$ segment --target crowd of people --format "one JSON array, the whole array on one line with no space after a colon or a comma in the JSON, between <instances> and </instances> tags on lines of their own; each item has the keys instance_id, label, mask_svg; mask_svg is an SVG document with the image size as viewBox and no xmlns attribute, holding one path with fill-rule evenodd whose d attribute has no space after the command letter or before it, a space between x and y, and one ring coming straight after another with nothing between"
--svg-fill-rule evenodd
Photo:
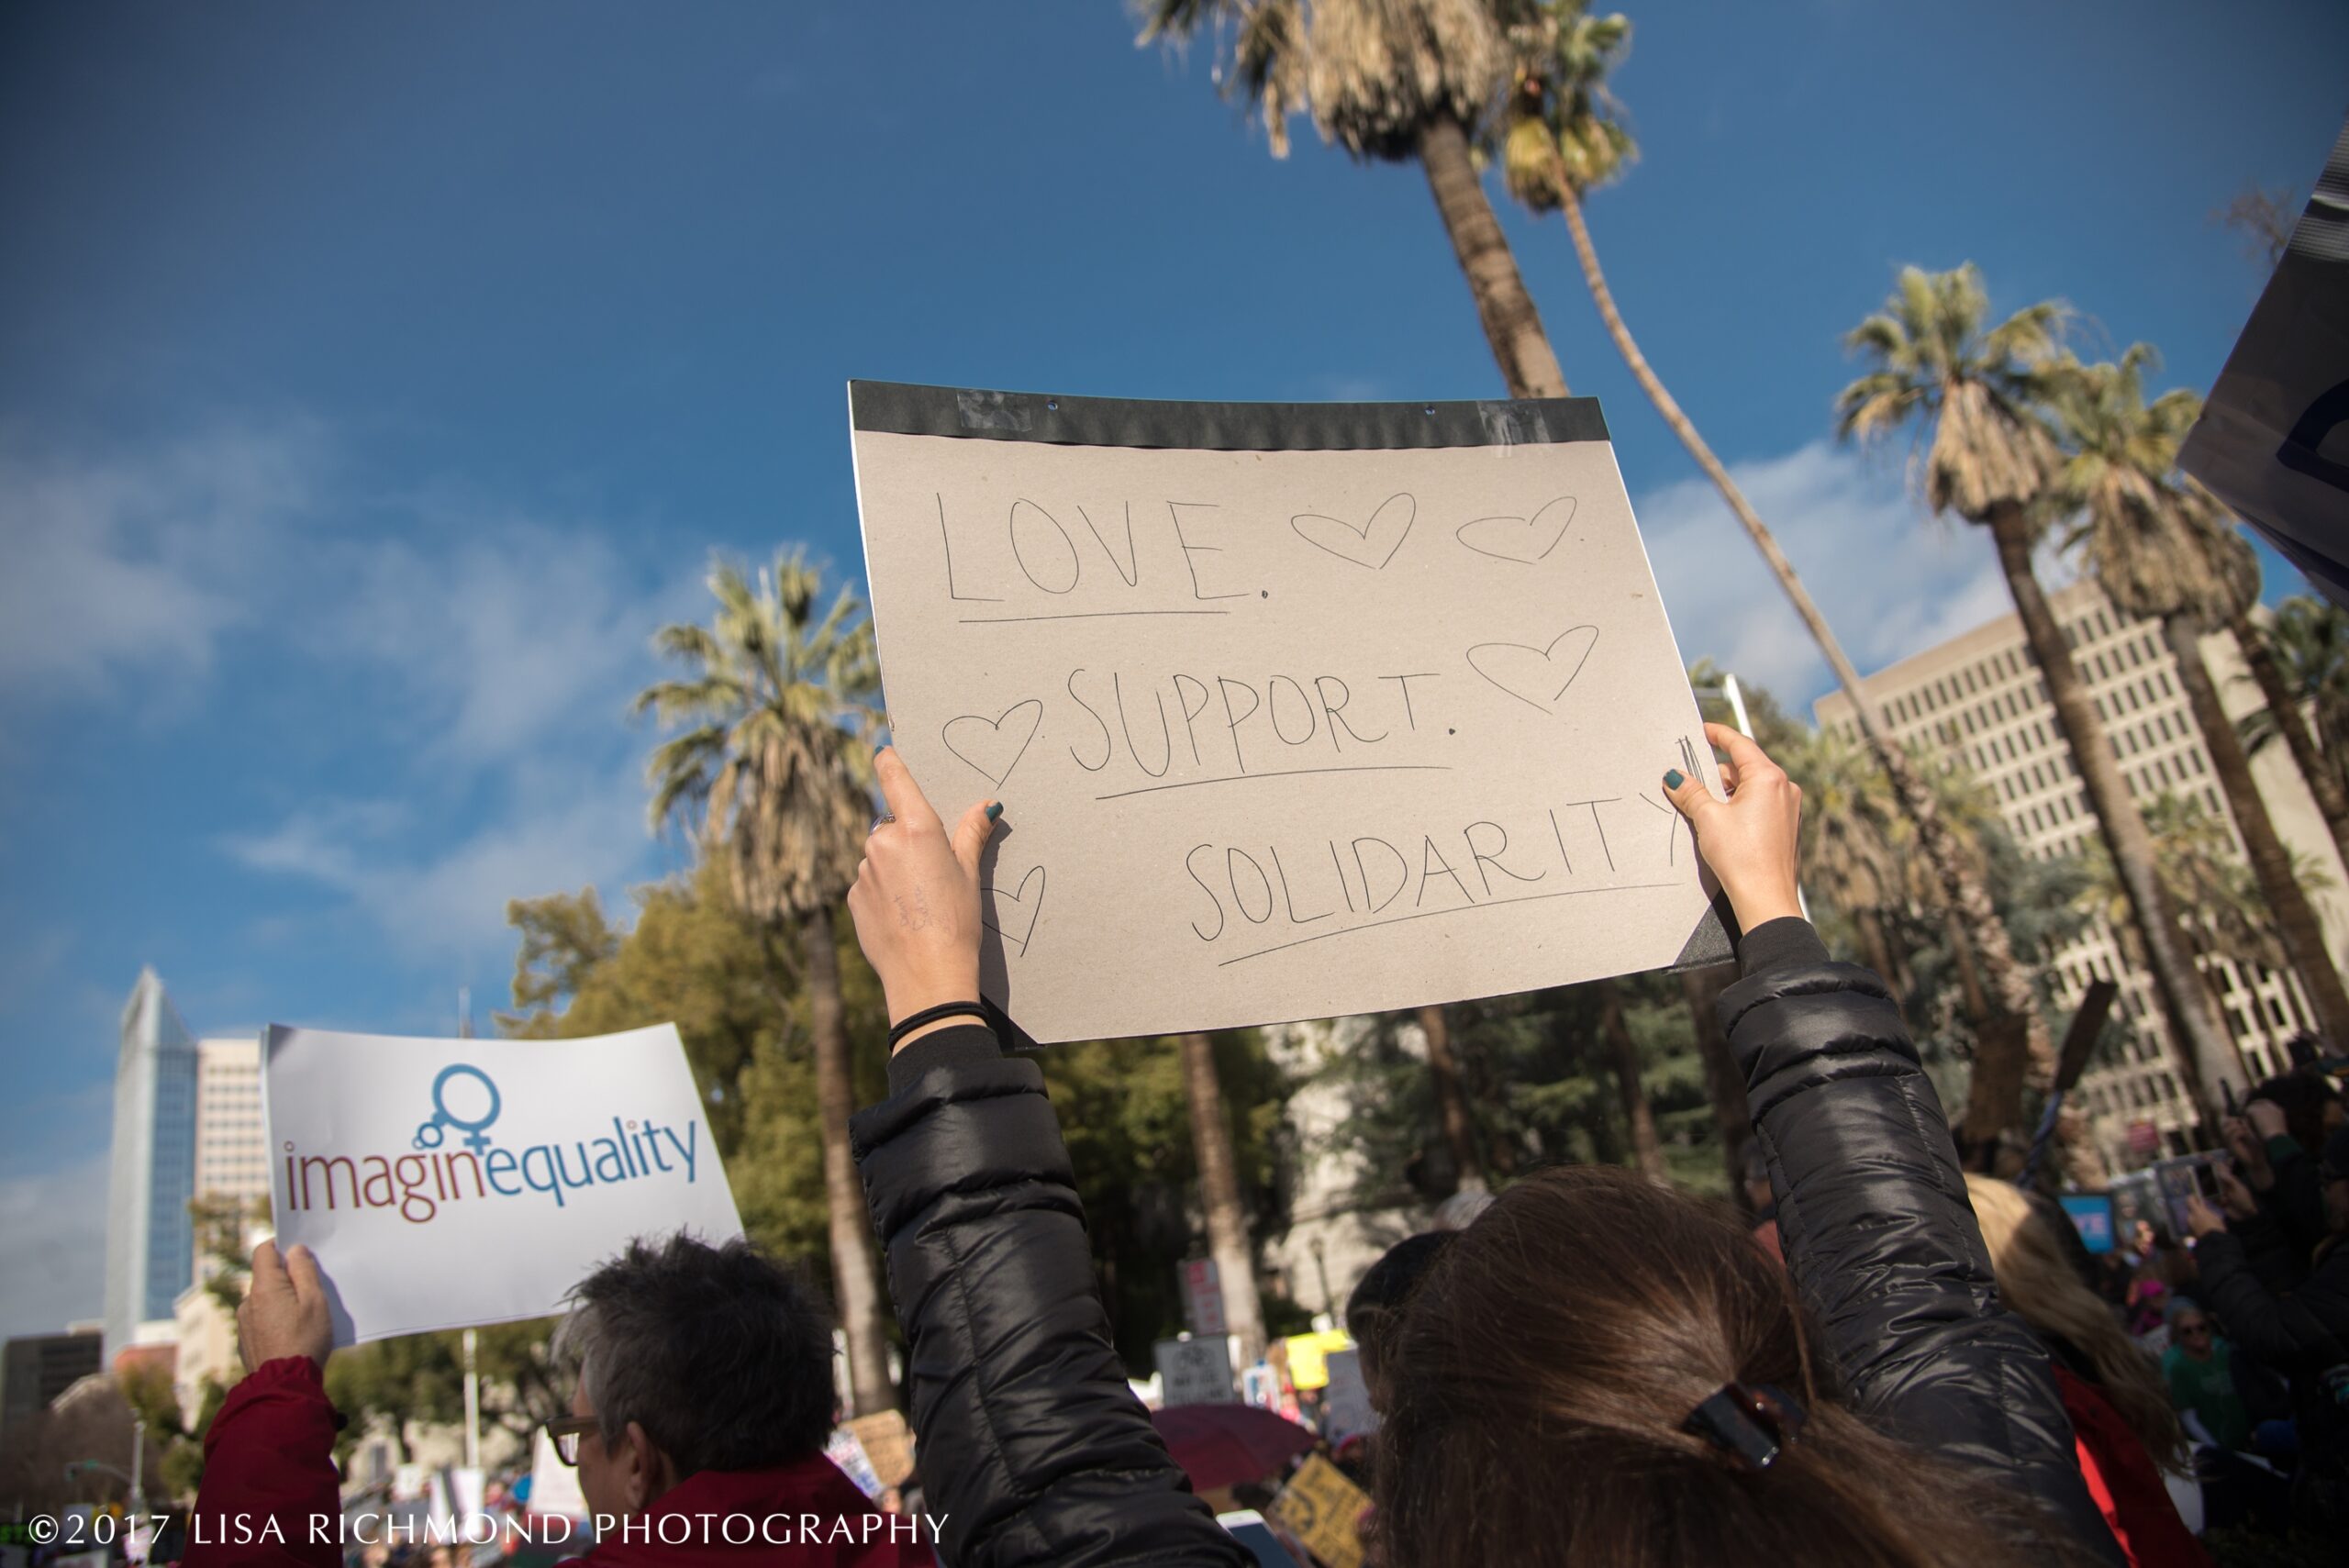
<instances>
[{"instance_id":1,"label":"crowd of people","mask_svg":"<svg viewBox=\"0 0 2349 1568\"><path fill-rule=\"evenodd\" d=\"M1380 1426L1369 1441L1369 1560L1396 1568L1494 1564L2170 1564L2205 1562L2188 1513L2348 1539L2349 1133L2321 1080L2264 1085L2230 1124L2215 1202L2194 1202L2177 1248L2141 1236L2108 1272L2048 1201L1962 1170L1941 1105L1881 979L1828 956L1795 889L1800 792L1749 739L1714 725L1725 795L1671 770L1662 782L1738 917L1740 971L1719 1012L1747 1084L1768 1226L1612 1167L1556 1167L1511 1184L1464 1226L1402 1242L1360 1282L1347 1313ZM892 751L876 762L890 812L874 826L848 906L893 1018L887 1098L855 1118L852 1140L897 1314L930 1531L895 1539L822 1452L832 1385L822 1310L793 1278L742 1242L643 1244L584 1281L554 1348L576 1390L556 1436L604 1529L587 1561L613 1564L742 1562L1223 1565L1252 1563L1173 1462L1111 1347L1067 1150L1036 1063L1005 1051L979 1003L981 863L1001 807L983 799L948 828ZM277 1537L190 1550L189 1564L255 1561L337 1568L340 1553L304 1521L338 1513L326 1284L306 1251L262 1247L239 1325L249 1373L212 1424L197 1517L285 1519Z\"/></svg>"}]
</instances>

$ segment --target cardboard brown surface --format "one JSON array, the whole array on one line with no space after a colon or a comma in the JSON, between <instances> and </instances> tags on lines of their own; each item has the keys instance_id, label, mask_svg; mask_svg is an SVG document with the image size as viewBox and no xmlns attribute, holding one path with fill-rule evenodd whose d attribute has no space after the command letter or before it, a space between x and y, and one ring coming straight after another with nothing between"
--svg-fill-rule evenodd
<instances>
[{"instance_id":1,"label":"cardboard brown surface","mask_svg":"<svg viewBox=\"0 0 2349 1568\"><path fill-rule=\"evenodd\" d=\"M985 990L1037 1041L1141 1035L1386 1010L1535 988L1727 955L1687 828L1660 793L1668 766L1718 781L1689 688L1596 405L1143 405L859 384L852 386L856 482L895 744L944 818L992 795L1006 810L989 851ZM1085 445L1088 428L1137 444Z\"/></svg>"}]
</instances>

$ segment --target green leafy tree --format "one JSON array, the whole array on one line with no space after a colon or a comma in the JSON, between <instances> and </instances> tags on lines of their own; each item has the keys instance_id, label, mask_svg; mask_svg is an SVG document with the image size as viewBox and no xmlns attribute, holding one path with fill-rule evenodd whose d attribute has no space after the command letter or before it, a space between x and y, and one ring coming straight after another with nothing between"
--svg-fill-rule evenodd
<instances>
[{"instance_id":1,"label":"green leafy tree","mask_svg":"<svg viewBox=\"0 0 2349 1568\"><path fill-rule=\"evenodd\" d=\"M2349 611L2315 597L2301 595L2282 600L2264 625L2254 623L2247 610L2229 623L2266 704L2241 721L2244 743L2254 752L2281 738L2316 800L2345 862L2349 862Z\"/></svg>"},{"instance_id":2,"label":"green leafy tree","mask_svg":"<svg viewBox=\"0 0 2349 1568\"><path fill-rule=\"evenodd\" d=\"M1935 513L1953 513L1987 530L2074 764L2131 899L2176 1049L2209 1120L2229 1048L2194 970L2163 919L2150 840L2089 693L2036 573L2032 553L2045 533L2062 459L2044 413L2064 384L2057 343L2068 314L2060 302L2041 301L1992 326L1981 276L1970 263L1943 274L1907 267L1884 307L1849 333L1845 344L1872 366L1836 399L1841 434L1864 442L1909 428L1923 447L1917 465L1924 498ZM2006 1106L1970 1108L1998 1111L1995 1126L2012 1126L2018 1118ZM2043 1056L2033 1061L2033 1076L2043 1084L2054 1064Z\"/></svg>"},{"instance_id":3,"label":"green leafy tree","mask_svg":"<svg viewBox=\"0 0 2349 1568\"><path fill-rule=\"evenodd\" d=\"M508 1033L526 1038L568 1038L609 1033L662 1022L676 1024L747 1230L764 1249L829 1278L831 1263L807 997L773 929L744 915L732 901L730 873L722 863L706 860L686 876L637 890L634 926L605 939L600 910L586 917L593 892L514 902L508 918L523 935L516 995L537 995L536 1005L501 1020ZM834 938L844 1013L852 1039L878 1040L887 1022L879 985L850 937ZM885 1070L875 1052L864 1052L851 1063L855 1098L867 1104L885 1094ZM573 977L561 990L545 989L552 973L567 971Z\"/></svg>"},{"instance_id":4,"label":"green leafy tree","mask_svg":"<svg viewBox=\"0 0 2349 1568\"><path fill-rule=\"evenodd\" d=\"M1586 984L1463 1003L1450 1009L1464 1058L1480 1065L1468 1080L1475 1134L1498 1185L1522 1172L1562 1161L1621 1163L1713 1193L1729 1187L1709 1078L1688 1003L1677 977L1648 974L1616 978L1612 1010L1602 988ZM1402 1017L1378 1019L1355 1050L1331 1059L1319 1072L1320 1081L1340 1089L1346 1109L1331 1138L1362 1156L1353 1201L1365 1208L1437 1202L1456 1188L1429 1076L1401 1039ZM1622 1072L1624 1039L1634 1061L1631 1086L1645 1106L1653 1133L1638 1128Z\"/></svg>"},{"instance_id":5,"label":"green leafy tree","mask_svg":"<svg viewBox=\"0 0 2349 1568\"><path fill-rule=\"evenodd\" d=\"M658 747L649 765L653 824L685 822L700 853L727 866L734 905L765 929L796 937L814 1063L837 1308L847 1340L852 1408L868 1414L895 1403L887 1362L887 1316L878 1280L878 1255L848 1138L853 1098L852 1054L842 1000L833 917L852 883L872 803L870 740L877 728L878 670L870 625L854 593L844 588L819 619L820 576L796 554L780 556L755 586L739 567L720 562L707 579L718 606L712 624L677 623L659 632L655 646L691 673L647 688L637 706L682 729Z\"/></svg>"},{"instance_id":6,"label":"green leafy tree","mask_svg":"<svg viewBox=\"0 0 2349 1568\"><path fill-rule=\"evenodd\" d=\"M353 1418L340 1440L345 1452L362 1437L370 1418L382 1418L406 1456L413 1424L453 1425L465 1418L463 1333L454 1331L396 1337L339 1351L328 1362L325 1376L328 1394L338 1408ZM480 1384L480 1412L484 1422L526 1439L535 1428L567 1412L572 1390L561 1383L548 1351L549 1339L558 1319L540 1318L476 1329L474 1366Z\"/></svg>"},{"instance_id":7,"label":"green leafy tree","mask_svg":"<svg viewBox=\"0 0 2349 1568\"><path fill-rule=\"evenodd\" d=\"M1286 155L1288 120L1308 112L1322 137L1363 161L1417 162L1424 173L1509 394L1517 398L1565 396L1566 382L1481 182L1474 149L1508 82L1507 26L1531 9L1525 0L1134 0L1144 42L1185 43L1206 32L1217 40L1219 82L1260 118L1275 156Z\"/></svg>"},{"instance_id":8,"label":"green leafy tree","mask_svg":"<svg viewBox=\"0 0 2349 1568\"><path fill-rule=\"evenodd\" d=\"M2314 907L2295 874L2293 859L2252 775L2250 761L2201 651L2206 629L2241 619L2259 598L2260 573L2256 556L2205 492L2176 469L2178 447L2200 413L2200 396L2183 388L2146 402L2142 374L2156 359L2151 347L2138 343L2115 363L2075 368L2054 405L2068 452L2061 474L2061 497L2078 510L2067 539L2116 606L2132 617L2157 619L2256 884L2272 913L2275 929L2325 1034L2349 1040L2349 1000Z\"/></svg>"}]
</instances>

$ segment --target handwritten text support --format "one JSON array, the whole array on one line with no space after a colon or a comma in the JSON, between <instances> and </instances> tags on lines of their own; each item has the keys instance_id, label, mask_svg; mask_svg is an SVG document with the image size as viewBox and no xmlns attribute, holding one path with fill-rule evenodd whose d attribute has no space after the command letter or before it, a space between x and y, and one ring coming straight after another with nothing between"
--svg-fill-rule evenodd
<instances>
[{"instance_id":1,"label":"handwritten text support","mask_svg":"<svg viewBox=\"0 0 2349 1568\"><path fill-rule=\"evenodd\" d=\"M985 987L1038 1040L1148 1034L1404 1007L1665 966L1703 943L1709 908L1687 832L1659 793L1664 768L1713 765L1609 443L1594 439L1342 450L1210 450L1169 439L1146 447L873 428L861 418L853 438L868 568L895 742L948 819L984 795L1007 805L990 855Z\"/></svg>"}]
</instances>

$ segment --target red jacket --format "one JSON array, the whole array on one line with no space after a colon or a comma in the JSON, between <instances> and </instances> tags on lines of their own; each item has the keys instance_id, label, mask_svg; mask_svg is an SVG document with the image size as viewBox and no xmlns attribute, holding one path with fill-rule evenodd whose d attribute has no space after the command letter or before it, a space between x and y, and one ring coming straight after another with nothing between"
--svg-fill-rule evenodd
<instances>
[{"instance_id":1,"label":"red jacket","mask_svg":"<svg viewBox=\"0 0 2349 1568\"><path fill-rule=\"evenodd\" d=\"M575 1563L609 1568L930 1568L933 1532L929 1520L881 1514L830 1461L819 1453L784 1467L754 1472L702 1472L681 1481L640 1515L603 1523L603 1540ZM346 1549L362 1543L343 1539L340 1479L330 1457L338 1423L317 1365L302 1356L268 1362L232 1389L206 1437L206 1472L193 1515L184 1568L265 1565L269 1568L342 1568Z\"/></svg>"},{"instance_id":2,"label":"red jacket","mask_svg":"<svg viewBox=\"0 0 2349 1568\"><path fill-rule=\"evenodd\" d=\"M2133 1568L2210 1568L2210 1558L2179 1517L2159 1471L2142 1441L2099 1390L2056 1361L2054 1372L2074 1429L2078 1463L2089 1491Z\"/></svg>"}]
</instances>

